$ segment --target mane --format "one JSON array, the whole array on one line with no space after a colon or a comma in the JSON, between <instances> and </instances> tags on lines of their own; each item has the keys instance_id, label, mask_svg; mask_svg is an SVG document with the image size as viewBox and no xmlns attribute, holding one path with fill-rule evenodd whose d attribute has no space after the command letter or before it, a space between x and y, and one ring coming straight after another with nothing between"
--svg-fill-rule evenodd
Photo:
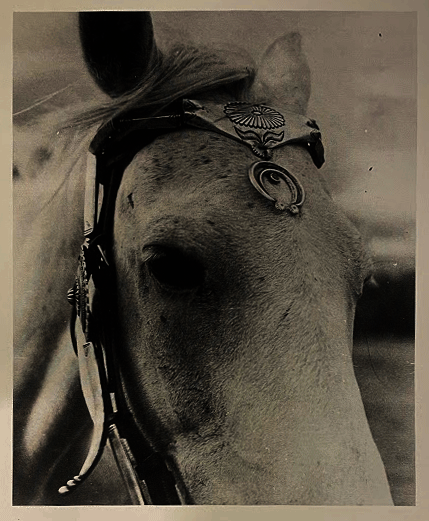
<instances>
[{"instance_id":1,"label":"mane","mask_svg":"<svg viewBox=\"0 0 429 521\"><path fill-rule=\"evenodd\" d=\"M255 70L253 63L249 55L243 51L235 51L219 49L215 52L191 47L179 46L173 48L170 55L162 58L160 62L151 65L144 78L135 89L124 95L84 111L71 117L67 124L71 126L87 127L95 124L99 124L130 110L137 109L146 109L149 116L153 115L181 97L186 97L196 96L203 93L212 92L216 95L227 94L233 99L245 99L248 88L254 80Z\"/></svg>"},{"instance_id":2,"label":"mane","mask_svg":"<svg viewBox=\"0 0 429 521\"><path fill-rule=\"evenodd\" d=\"M168 56L163 58L157 65L153 64L137 87L132 91L114 99L93 96L90 102L82 101L82 93L90 96L90 89L77 86L74 92L70 85L35 103L32 107L20 111L14 117L14 173L17 180L21 177L34 180L46 177L65 180L72 172L70 158L79 153L83 142L88 143L98 127L112 118L134 109L144 109L150 117L181 97L208 96L227 96L232 100L245 99L249 87L252 83L255 75L254 65L249 55L243 51L219 50L214 51L181 46L173 48ZM44 186L45 203L60 194L54 182ZM64 104L63 92L72 103L69 107Z\"/></svg>"},{"instance_id":3,"label":"mane","mask_svg":"<svg viewBox=\"0 0 429 521\"><path fill-rule=\"evenodd\" d=\"M231 99L244 99L255 74L253 63L248 55L239 51L209 51L181 46L176 48L155 67L151 68L140 83L133 91L114 99L93 101L47 111L43 103L34 105L38 119L28 111L23 119L15 118L14 151L14 171L17 175L14 188L15 326L16 386L16 400L23 393L30 393L35 396L48 366L47 359L52 356L68 321L68 304L64 305L66 292L73 283L78 252L82 240L83 218L83 200L86 157L89 144L99 126L110 119L134 108L147 109L148 114L154 114L180 97L190 97L202 94L227 96ZM50 97L49 104L55 105Z\"/></svg>"}]
</instances>

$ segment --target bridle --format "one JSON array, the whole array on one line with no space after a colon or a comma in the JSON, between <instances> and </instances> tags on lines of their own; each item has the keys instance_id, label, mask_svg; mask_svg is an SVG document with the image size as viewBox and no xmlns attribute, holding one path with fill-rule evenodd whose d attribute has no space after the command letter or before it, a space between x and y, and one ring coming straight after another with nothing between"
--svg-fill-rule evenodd
<instances>
[{"instance_id":1,"label":"bridle","mask_svg":"<svg viewBox=\"0 0 429 521\"><path fill-rule=\"evenodd\" d=\"M126 404L115 362L116 352L108 335L94 312L100 291L108 286L112 274L106 252L113 224L114 203L124 170L137 152L160 135L186 127L219 133L248 146L259 160L249 165L248 174L251 183L278 211L298 215L305 200L305 191L298 179L287 169L271 161L273 149L290 144L301 145L307 149L317 169L324 164L324 154L320 131L315 121L292 112L274 109L265 105L240 102L220 104L209 101L178 100L154 116L137 109L112 119L100 128L91 143L88 155L85 193L84 240L80 253L76 280L67 297L72 306L71 333L73 345L78 358L82 391L94 426L89 452L79 473L58 491L66 495L85 480L98 463L108 438L117 464L133 504L186 504L186 493L178 489L167 462L144 438ZM75 328L77 316L82 328Z\"/></svg>"}]
</instances>

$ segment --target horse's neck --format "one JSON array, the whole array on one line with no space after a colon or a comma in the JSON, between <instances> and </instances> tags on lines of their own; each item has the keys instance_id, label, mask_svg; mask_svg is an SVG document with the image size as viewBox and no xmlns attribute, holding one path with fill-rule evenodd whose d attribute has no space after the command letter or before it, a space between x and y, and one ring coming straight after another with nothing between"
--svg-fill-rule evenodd
<instances>
[{"instance_id":1,"label":"horse's neck","mask_svg":"<svg viewBox=\"0 0 429 521\"><path fill-rule=\"evenodd\" d=\"M14 189L15 229L14 260L14 390L15 410L14 419L15 441L15 479L23 481L25 488L53 463L57 437L56 424L60 418L72 409L77 386L76 365L68 331L70 308L66 298L67 291L73 283L76 270L76 262L82 237L83 189L85 155L73 155L87 148L84 136L62 137L54 134L50 142L46 138L26 143L29 149L24 160L17 155L20 176L16 180ZM43 150L53 151L50 157L44 165L37 164L38 151ZM25 146L26 138L21 146Z\"/></svg>"}]
</instances>

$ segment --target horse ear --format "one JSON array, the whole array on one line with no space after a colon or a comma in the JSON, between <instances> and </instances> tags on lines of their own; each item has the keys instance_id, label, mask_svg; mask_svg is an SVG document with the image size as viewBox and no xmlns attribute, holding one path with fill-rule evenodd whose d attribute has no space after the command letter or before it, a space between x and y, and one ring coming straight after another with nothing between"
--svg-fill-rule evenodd
<instances>
[{"instance_id":1,"label":"horse ear","mask_svg":"<svg viewBox=\"0 0 429 521\"><path fill-rule=\"evenodd\" d=\"M275 105L287 107L302 114L306 113L311 88L310 73L307 61L301 49L301 37L299 33L288 33L272 43L263 55L252 89L252 97L256 100L269 102Z\"/></svg>"},{"instance_id":2,"label":"horse ear","mask_svg":"<svg viewBox=\"0 0 429 521\"><path fill-rule=\"evenodd\" d=\"M101 11L79 13L79 33L85 61L93 78L101 89L111 97L117 97L130 91L137 86L152 62L160 56L154 38L152 21L149 13L141 12Z\"/></svg>"}]
</instances>

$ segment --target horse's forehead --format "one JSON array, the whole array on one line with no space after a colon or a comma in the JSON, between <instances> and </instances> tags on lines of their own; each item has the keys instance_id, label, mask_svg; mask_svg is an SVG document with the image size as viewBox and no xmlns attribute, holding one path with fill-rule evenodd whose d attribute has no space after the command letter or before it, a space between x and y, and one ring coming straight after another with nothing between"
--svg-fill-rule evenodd
<instances>
[{"instance_id":1,"label":"horse's forehead","mask_svg":"<svg viewBox=\"0 0 429 521\"><path fill-rule=\"evenodd\" d=\"M246 218L245 214L260 201L260 210L266 213L266 200L260 196L252 186L248 176L250 166L259 160L247 146L227 137L206 131L187 130L162 136L137 154L125 173L122 185L122 199L131 193L143 202L146 211L150 211L155 207L157 211L167 212L174 211L179 212L194 205L199 205L201 210L205 207L209 212L211 208L220 206L221 213L236 213L236 218ZM301 178L306 177L306 184L312 183L310 171L314 170L309 154L294 149L297 147L284 147L280 154L290 155L282 166L299 164Z\"/></svg>"},{"instance_id":2,"label":"horse's forehead","mask_svg":"<svg viewBox=\"0 0 429 521\"><path fill-rule=\"evenodd\" d=\"M205 186L212 184L218 179L223 179L231 175L229 182L224 185L229 185L239 178L240 170L246 171L246 165L250 165L255 159L250 150L230 139L210 132L200 132L192 130L164 135L150 146L140 152L133 161L132 168L144 169L143 178L139 176L138 184L143 187L151 187L155 190L180 188L181 193L185 194L187 184L192 183Z\"/></svg>"},{"instance_id":3,"label":"horse's forehead","mask_svg":"<svg viewBox=\"0 0 429 521\"><path fill-rule=\"evenodd\" d=\"M136 226L140 231L140 242L163 240L188 244L197 243L203 248L209 247L209 243L221 244L226 241L237 246L238 251L264 255L275 250L288 258L291 243L298 247L307 260L312 256L317 257L318 266L326 265L344 274L349 272L353 263L353 278L366 261L361 239L357 231L342 212L337 209L324 189L320 174L312 162L310 155L303 147L285 146L275 150L273 161L293 172L305 188L306 198L300 215L292 215L288 211L280 212L252 186L248 176L249 168L258 159L248 147L224 136L205 131L187 130L162 136L139 152L125 171L118 196L116 230L123 230L116 236L124 241L129 240L127 230L135 237Z\"/></svg>"}]
</instances>

